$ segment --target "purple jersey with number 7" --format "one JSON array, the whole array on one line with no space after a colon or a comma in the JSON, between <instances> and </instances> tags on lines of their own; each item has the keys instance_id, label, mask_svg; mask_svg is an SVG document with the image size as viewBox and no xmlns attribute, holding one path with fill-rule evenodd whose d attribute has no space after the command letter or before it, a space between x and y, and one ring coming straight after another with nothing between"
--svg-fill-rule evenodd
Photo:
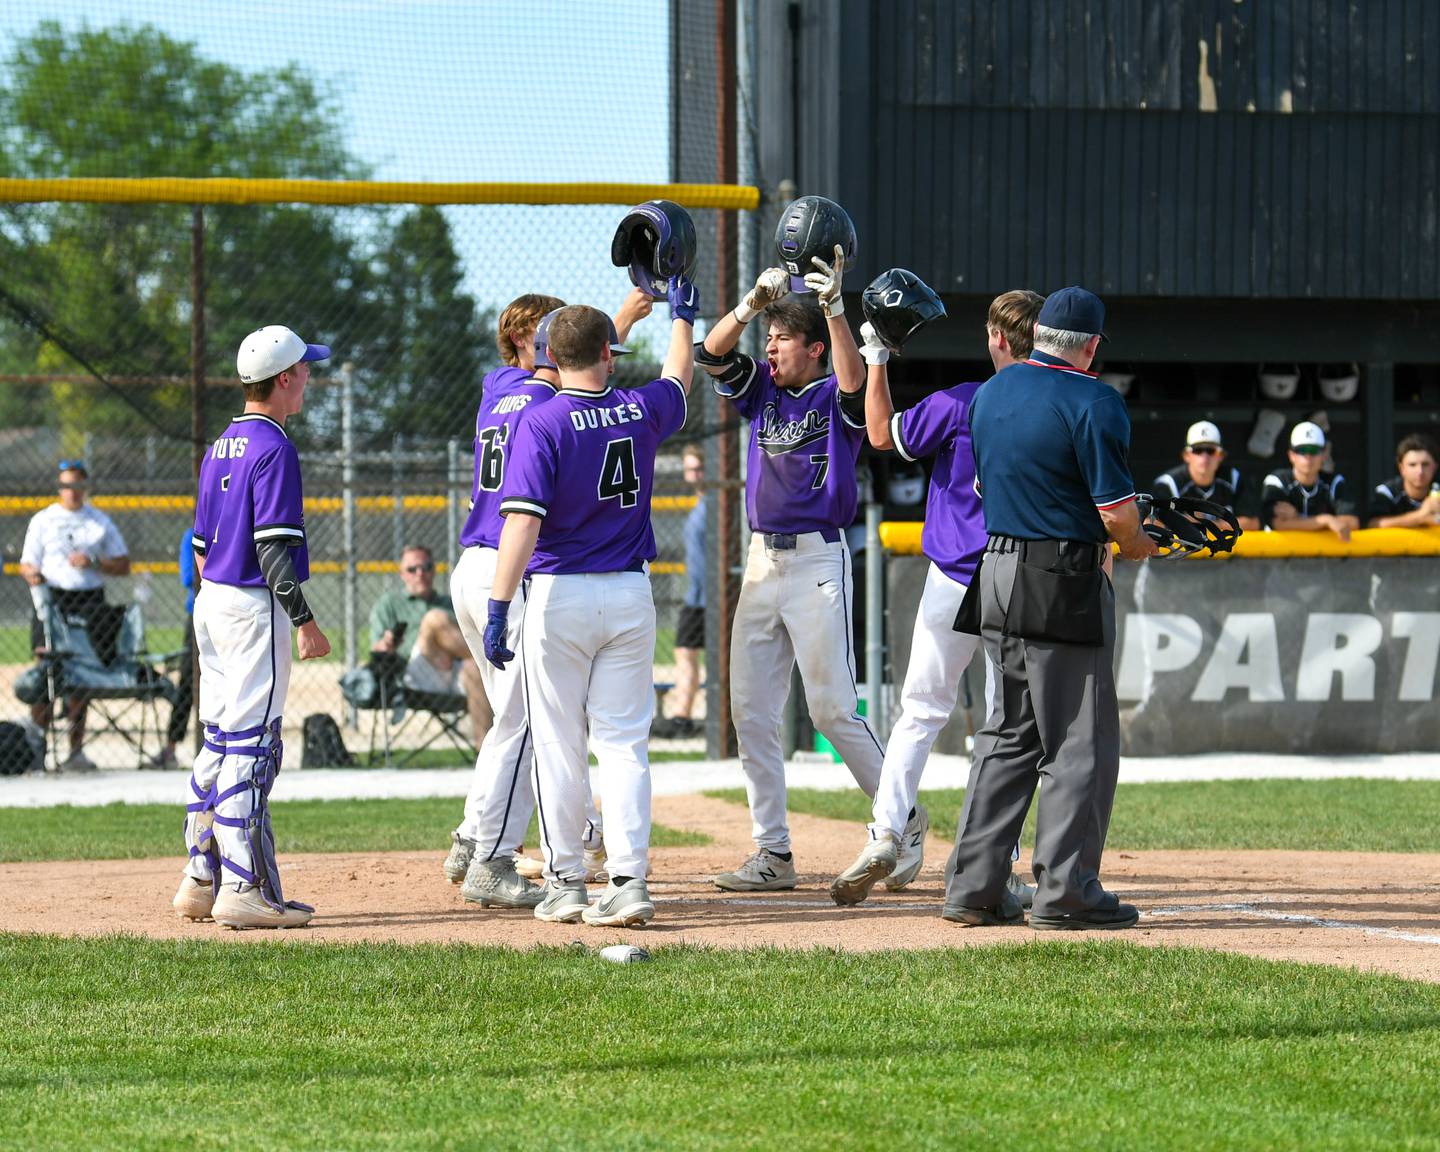
<instances>
[{"instance_id":1,"label":"purple jersey with number 7","mask_svg":"<svg viewBox=\"0 0 1440 1152\"><path fill-rule=\"evenodd\" d=\"M921 549L947 577L968 586L987 540L981 501L975 490L976 475L968 413L970 403L982 384L965 383L929 395L910 409L895 413L891 420L891 434L897 453L910 462L929 455L935 458L928 494Z\"/></svg>"},{"instance_id":2,"label":"purple jersey with number 7","mask_svg":"<svg viewBox=\"0 0 1440 1152\"><path fill-rule=\"evenodd\" d=\"M298 454L281 425L266 415L251 413L237 416L212 446L201 465L192 538L193 549L204 558L203 581L242 587L264 587L266 583L256 553L256 543L278 539L291 546L292 559L299 581L308 579L308 555L303 517L303 492Z\"/></svg>"},{"instance_id":3,"label":"purple jersey with number 7","mask_svg":"<svg viewBox=\"0 0 1440 1152\"><path fill-rule=\"evenodd\" d=\"M752 532L795 534L847 527L854 521L858 503L855 466L865 434L865 423L853 421L841 408L839 384L833 373L797 389L783 389L774 383L769 365L741 354L727 373L713 382L717 394L733 403L738 413L751 422L746 489L747 516Z\"/></svg>"},{"instance_id":4,"label":"purple jersey with number 7","mask_svg":"<svg viewBox=\"0 0 1440 1152\"><path fill-rule=\"evenodd\" d=\"M543 518L529 574L605 573L634 570L657 555L650 515L656 450L661 442L681 428L686 416L686 391L675 378L661 378L639 387L610 387L599 393L561 388L550 401L530 406L512 434L500 507L503 516L520 511Z\"/></svg>"},{"instance_id":5,"label":"purple jersey with number 7","mask_svg":"<svg viewBox=\"0 0 1440 1152\"><path fill-rule=\"evenodd\" d=\"M475 460L471 507L460 537L461 545L497 548L503 523L500 507L501 489L513 434L520 412L555 395L556 389L547 382L534 378L530 372L518 367L505 366L488 373L482 384L482 397L476 414L474 450Z\"/></svg>"}]
</instances>

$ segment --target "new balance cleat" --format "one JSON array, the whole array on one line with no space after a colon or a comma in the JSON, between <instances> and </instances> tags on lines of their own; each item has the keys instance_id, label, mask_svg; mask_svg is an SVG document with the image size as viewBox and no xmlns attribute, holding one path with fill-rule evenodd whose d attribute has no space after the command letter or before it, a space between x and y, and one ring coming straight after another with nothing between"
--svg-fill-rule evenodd
<instances>
[{"instance_id":1,"label":"new balance cleat","mask_svg":"<svg viewBox=\"0 0 1440 1152\"><path fill-rule=\"evenodd\" d=\"M885 881L885 887L891 891L901 890L915 879L923 865L925 839L929 829L928 813L924 806L916 803L914 811L899 839L897 863L893 872Z\"/></svg>"},{"instance_id":2,"label":"new balance cleat","mask_svg":"<svg viewBox=\"0 0 1440 1152\"><path fill-rule=\"evenodd\" d=\"M793 859L786 861L768 850L762 847L732 872L715 876L714 883L720 889L730 891L773 891L793 889L797 884L797 876Z\"/></svg>"}]
</instances>

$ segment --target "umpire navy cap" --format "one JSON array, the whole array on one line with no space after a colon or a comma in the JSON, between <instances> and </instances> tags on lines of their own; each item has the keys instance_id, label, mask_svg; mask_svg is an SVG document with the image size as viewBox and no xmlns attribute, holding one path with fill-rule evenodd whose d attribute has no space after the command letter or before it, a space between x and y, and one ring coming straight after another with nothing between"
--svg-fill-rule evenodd
<instances>
[{"instance_id":1,"label":"umpire navy cap","mask_svg":"<svg viewBox=\"0 0 1440 1152\"><path fill-rule=\"evenodd\" d=\"M1079 286L1070 286L1053 292L1045 300L1036 322L1039 325L1057 330L1101 335L1102 339L1109 340L1103 330L1105 314L1104 304L1096 295Z\"/></svg>"}]
</instances>

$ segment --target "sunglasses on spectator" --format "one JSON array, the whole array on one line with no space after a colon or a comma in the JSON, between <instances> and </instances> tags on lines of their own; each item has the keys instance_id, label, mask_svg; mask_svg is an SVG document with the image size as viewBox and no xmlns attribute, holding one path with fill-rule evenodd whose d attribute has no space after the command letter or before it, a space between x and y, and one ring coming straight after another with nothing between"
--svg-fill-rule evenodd
<instances>
[{"instance_id":1,"label":"sunglasses on spectator","mask_svg":"<svg viewBox=\"0 0 1440 1152\"><path fill-rule=\"evenodd\" d=\"M403 571L409 574L425 573L432 572L435 566L433 562L427 562L421 564L406 566Z\"/></svg>"},{"instance_id":2,"label":"sunglasses on spectator","mask_svg":"<svg viewBox=\"0 0 1440 1152\"><path fill-rule=\"evenodd\" d=\"M1321 454L1324 450L1323 446L1306 445L1292 447L1292 451L1304 456L1315 456Z\"/></svg>"},{"instance_id":3,"label":"sunglasses on spectator","mask_svg":"<svg viewBox=\"0 0 1440 1152\"><path fill-rule=\"evenodd\" d=\"M1219 446L1207 445L1200 445L1198 446L1190 446L1189 450L1192 454L1206 456L1213 455L1220 451Z\"/></svg>"}]
</instances>

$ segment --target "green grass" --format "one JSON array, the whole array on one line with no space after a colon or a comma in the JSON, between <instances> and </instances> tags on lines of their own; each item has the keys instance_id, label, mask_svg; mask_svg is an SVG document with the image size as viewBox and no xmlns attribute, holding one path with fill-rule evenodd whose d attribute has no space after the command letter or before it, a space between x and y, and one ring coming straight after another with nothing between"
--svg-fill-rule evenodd
<instances>
[{"instance_id":1,"label":"green grass","mask_svg":"<svg viewBox=\"0 0 1440 1152\"><path fill-rule=\"evenodd\" d=\"M180 805L109 805L93 807L0 808L0 862L100 859L133 859L173 856L183 852ZM450 831L462 816L463 800L456 798L281 801L273 806L273 820L279 853L444 849L448 847ZM651 845L658 847L706 845L711 840L705 834L653 825ZM539 842L533 818L526 843Z\"/></svg>"},{"instance_id":2,"label":"green grass","mask_svg":"<svg viewBox=\"0 0 1440 1152\"><path fill-rule=\"evenodd\" d=\"M1361 779L1311 780L1271 779L1119 785L1106 846L1112 849L1187 850L1265 849L1440 853L1440 782ZM791 789L788 804L793 811L865 824L870 819L870 802L856 790L830 791ZM932 830L943 838L954 835L965 791L961 789L922 791L921 798L929 810ZM708 791L709 796L744 804L743 789ZM1033 845L1034 809L1032 805L1022 842Z\"/></svg>"},{"instance_id":3,"label":"green grass","mask_svg":"<svg viewBox=\"0 0 1440 1152\"><path fill-rule=\"evenodd\" d=\"M905 954L657 949L650 964L613 967L580 950L318 945L295 941L227 943L0 936L6 994L0 998L0 1146L31 1149L121 1148L374 1149L533 1148L804 1150L1002 1148L1392 1149L1434 1147L1440 1127L1440 986L1192 950L1059 941Z\"/></svg>"}]
</instances>

